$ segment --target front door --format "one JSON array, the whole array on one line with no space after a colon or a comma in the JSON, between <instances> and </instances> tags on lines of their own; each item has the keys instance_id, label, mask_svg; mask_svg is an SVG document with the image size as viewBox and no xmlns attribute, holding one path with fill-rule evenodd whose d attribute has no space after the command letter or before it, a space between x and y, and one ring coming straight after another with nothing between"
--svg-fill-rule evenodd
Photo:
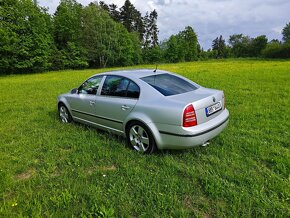
<instances>
[{"instance_id":1,"label":"front door","mask_svg":"<svg viewBox=\"0 0 290 218\"><path fill-rule=\"evenodd\" d=\"M96 76L90 78L81 85L78 90L78 93L74 94L73 94L69 97L69 101L72 112L73 117L78 119L80 121L86 121L90 123L97 123L98 121L97 117L96 116L96 99L99 87L101 83L103 76Z\"/></svg>"}]
</instances>

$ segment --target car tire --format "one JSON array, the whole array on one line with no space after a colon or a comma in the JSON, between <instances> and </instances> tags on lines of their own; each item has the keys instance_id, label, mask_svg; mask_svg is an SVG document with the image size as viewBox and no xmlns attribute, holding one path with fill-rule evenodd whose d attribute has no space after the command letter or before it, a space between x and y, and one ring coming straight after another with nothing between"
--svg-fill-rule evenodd
<instances>
[{"instance_id":1,"label":"car tire","mask_svg":"<svg viewBox=\"0 0 290 218\"><path fill-rule=\"evenodd\" d=\"M58 109L59 113L59 117L62 122L65 123L71 123L73 119L72 118L69 111L65 105L64 104L60 104Z\"/></svg>"},{"instance_id":2,"label":"car tire","mask_svg":"<svg viewBox=\"0 0 290 218\"><path fill-rule=\"evenodd\" d=\"M130 123L126 129L126 138L128 146L137 151L141 153L148 154L154 153L157 149L155 141L153 135L148 127L142 123L137 121L134 121Z\"/></svg>"}]
</instances>

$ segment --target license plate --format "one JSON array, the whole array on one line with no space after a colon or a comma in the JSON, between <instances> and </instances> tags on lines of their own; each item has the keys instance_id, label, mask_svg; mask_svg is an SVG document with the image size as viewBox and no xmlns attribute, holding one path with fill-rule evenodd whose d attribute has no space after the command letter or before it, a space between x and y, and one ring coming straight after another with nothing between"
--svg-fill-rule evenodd
<instances>
[{"instance_id":1,"label":"license plate","mask_svg":"<svg viewBox=\"0 0 290 218\"><path fill-rule=\"evenodd\" d=\"M217 103L213 105L206 108L205 107L206 115L207 116L209 116L218 111L222 109L222 105L221 102L217 102Z\"/></svg>"}]
</instances>

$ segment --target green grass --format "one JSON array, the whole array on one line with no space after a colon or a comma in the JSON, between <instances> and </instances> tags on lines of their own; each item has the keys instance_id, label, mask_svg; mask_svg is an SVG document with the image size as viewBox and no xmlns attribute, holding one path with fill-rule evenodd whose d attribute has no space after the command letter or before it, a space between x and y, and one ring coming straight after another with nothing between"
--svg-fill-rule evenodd
<instances>
[{"instance_id":1,"label":"green grass","mask_svg":"<svg viewBox=\"0 0 290 218\"><path fill-rule=\"evenodd\" d=\"M123 139L111 135L79 124L64 125L58 120L56 106L56 97L81 83L89 76L105 70L67 71L28 75L21 75L0 77L0 217L30 216L57 217L87 216L160 217L290 217L290 154L289 150L290 78L290 61L229 60L160 65L159 68L176 72L204 86L224 90L226 95L226 105L230 112L230 122L226 130L211 142L208 147L199 147L182 151L165 151L149 156L139 154L127 148Z\"/></svg>"}]
</instances>

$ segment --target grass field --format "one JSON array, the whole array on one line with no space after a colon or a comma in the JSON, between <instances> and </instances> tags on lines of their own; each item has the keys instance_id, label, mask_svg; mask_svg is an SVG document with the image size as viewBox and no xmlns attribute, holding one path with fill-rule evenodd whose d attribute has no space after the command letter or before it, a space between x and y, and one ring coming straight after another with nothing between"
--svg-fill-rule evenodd
<instances>
[{"instance_id":1,"label":"grass field","mask_svg":"<svg viewBox=\"0 0 290 218\"><path fill-rule=\"evenodd\" d=\"M153 155L141 155L127 148L123 139L77 124L64 125L58 120L56 106L56 97L76 86L89 76L105 70L67 71L28 75L21 75L0 77L0 217L15 217L20 216L39 217L104 217L108 216L125 217L279 217L290 217L290 139L289 135L290 123L290 61L229 60L161 65L158 68L176 72L206 87L225 90L227 108L230 112L230 123L226 130L211 142L208 147L199 147L182 151L163 151Z\"/></svg>"}]
</instances>

